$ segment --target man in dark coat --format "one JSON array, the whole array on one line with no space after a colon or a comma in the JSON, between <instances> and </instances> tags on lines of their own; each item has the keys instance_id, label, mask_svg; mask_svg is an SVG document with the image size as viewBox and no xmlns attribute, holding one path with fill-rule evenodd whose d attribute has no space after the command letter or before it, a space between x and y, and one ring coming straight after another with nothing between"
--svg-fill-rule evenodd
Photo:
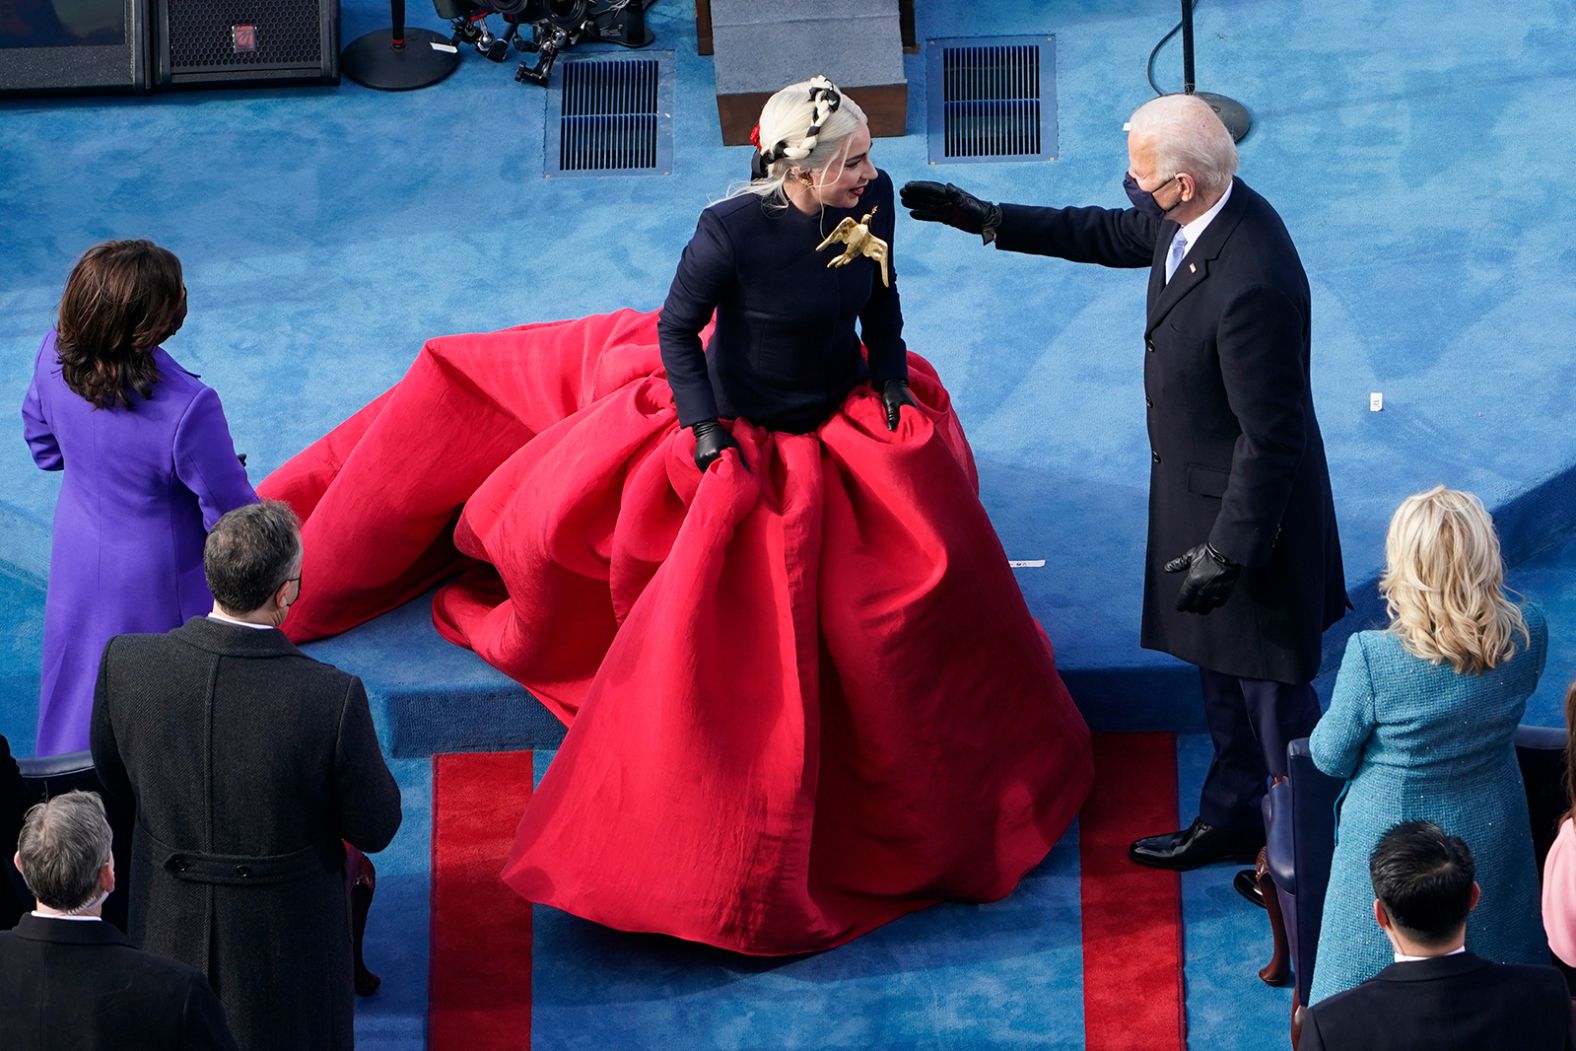
<instances>
[{"instance_id":1,"label":"man in dark coat","mask_svg":"<svg viewBox=\"0 0 1576 1051\"><path fill-rule=\"evenodd\" d=\"M991 204L948 184L909 183L901 197L916 219L947 222L1006 249L1119 267L1150 267L1143 359L1146 409L1152 461L1141 644L1198 665L1215 756L1203 788L1199 817L1186 830L1138 839L1129 855L1140 863L1181 870L1221 860L1251 860L1264 840L1259 807L1269 777L1284 774L1286 742L1311 731L1320 713L1311 684L1320 663L1322 632L1348 608L1330 483L1309 382L1310 289L1292 240L1272 206L1233 175L1238 160L1232 139L1206 103L1190 95L1155 98L1133 114L1129 134L1129 170L1124 180L1133 208L1050 208Z\"/></svg>"},{"instance_id":2,"label":"man in dark coat","mask_svg":"<svg viewBox=\"0 0 1576 1051\"><path fill-rule=\"evenodd\" d=\"M104 900L115 886L111 828L98 795L77 790L60 795L29 810L14 857L38 903L36 909L22 918L13 931L0 933L0 1046L13 1051L234 1051L236 1045L226 1026L223 1009L202 975L186 965L135 948L127 937L100 916Z\"/></svg>"},{"instance_id":3,"label":"man in dark coat","mask_svg":"<svg viewBox=\"0 0 1576 1051\"><path fill-rule=\"evenodd\" d=\"M353 1046L352 945L343 844L374 852L389 844L401 821L399 792L378 748L363 686L357 678L301 654L277 628L300 593L301 544L295 517L284 504L267 502L237 509L222 517L206 540L203 567L215 599L214 612L163 635L125 635L110 640L101 664L91 728L93 758L108 793L136 799L129 931L145 948L188 963L208 975L242 1049L339 1049Z\"/></svg>"},{"instance_id":4,"label":"man in dark coat","mask_svg":"<svg viewBox=\"0 0 1576 1051\"><path fill-rule=\"evenodd\" d=\"M1380 841L1370 856L1370 872L1375 890L1374 919L1393 946L1396 960L1368 982L1317 1002L1303 1014L1299 1050L1306 1051L1568 1051L1576 1047L1571 1006L1563 976L1552 967L1499 964L1484 960L1464 948L1469 912L1476 906L1480 893L1468 844L1427 821L1408 821L1393 827Z\"/></svg>"},{"instance_id":5,"label":"man in dark coat","mask_svg":"<svg viewBox=\"0 0 1576 1051\"><path fill-rule=\"evenodd\" d=\"M27 808L27 790L19 768L11 753L7 739L0 734L0 931L13 927L29 902L19 873L14 870L11 860L24 814Z\"/></svg>"}]
</instances>

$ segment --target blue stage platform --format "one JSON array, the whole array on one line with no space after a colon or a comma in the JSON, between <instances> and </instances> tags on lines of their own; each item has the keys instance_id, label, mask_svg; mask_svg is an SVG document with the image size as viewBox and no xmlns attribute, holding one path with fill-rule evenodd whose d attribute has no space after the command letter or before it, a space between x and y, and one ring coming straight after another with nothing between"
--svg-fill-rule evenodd
<instances>
[{"instance_id":1,"label":"blue stage platform","mask_svg":"<svg viewBox=\"0 0 1576 1051\"><path fill-rule=\"evenodd\" d=\"M664 1L649 12L659 42L676 60L672 176L543 178L544 94L469 54L453 78L425 91L388 95L353 86L4 103L0 198L11 221L1 236L0 385L18 400L72 260L89 244L110 236L153 236L184 258L193 312L171 350L218 390L256 479L398 378L426 336L659 303L697 211L745 173L749 150L719 146L710 60L696 55L688 5ZM1572 127L1570 10L1542 1L1498 19L1466 3L1293 5L1224 0L1199 6L1199 82L1247 102L1258 123L1242 146L1243 176L1278 206L1298 243L1314 288L1314 376L1356 612L1327 641L1332 665L1350 629L1374 621L1384 522L1400 497L1438 481L1477 491L1500 515L1511 560L1528 559L1571 530L1576 436L1564 424L1576 296L1568 234L1576 205L1557 188ZM1138 358L1143 275L996 252L904 216L895 245L911 346L938 363L976 448L984 500L1012 558L1047 560L1019 577L1091 722L1101 728L1199 730L1196 685L1185 667L1136 646L1147 461ZM877 140L873 157L897 178L946 177L992 199L1121 204L1122 120L1147 97L1142 60L1174 14L1164 3L920 3L920 37L1042 32L1056 36L1060 157L1052 163L927 164L924 56L909 56L909 135ZM466 655L450 653L413 610L320 648L365 675L379 697L388 743L401 754L536 741L543 714ZM25 742L37 612L57 479L37 473L19 440L0 446L0 518L7 540L0 562L15 653L4 674L13 688L0 727ZM379 2L345 3L346 39L387 18ZM1164 86L1176 86L1173 50L1158 64ZM1369 412L1371 391L1384 393L1384 411ZM434 21L418 3L412 24Z\"/></svg>"}]
</instances>

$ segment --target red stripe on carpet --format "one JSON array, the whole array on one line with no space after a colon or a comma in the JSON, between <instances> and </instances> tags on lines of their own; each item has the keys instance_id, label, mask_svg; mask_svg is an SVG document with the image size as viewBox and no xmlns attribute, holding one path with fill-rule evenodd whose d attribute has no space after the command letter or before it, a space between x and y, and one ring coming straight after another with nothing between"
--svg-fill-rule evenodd
<instances>
[{"instance_id":1,"label":"red stripe on carpet","mask_svg":"<svg viewBox=\"0 0 1576 1051\"><path fill-rule=\"evenodd\" d=\"M1092 1051L1183 1051L1185 1044L1180 875L1136 865L1125 856L1131 840L1178 828L1177 760L1175 735L1164 733L1129 734L1097 734L1094 738L1095 782L1079 822L1084 970L1085 1047Z\"/></svg>"},{"instance_id":2,"label":"red stripe on carpet","mask_svg":"<svg viewBox=\"0 0 1576 1051\"><path fill-rule=\"evenodd\" d=\"M429 1051L519 1051L531 1045L531 907L501 883L499 876L513 841L515 829L533 786L533 755L527 752L436 755L434 761L428 1044Z\"/></svg>"}]
</instances>

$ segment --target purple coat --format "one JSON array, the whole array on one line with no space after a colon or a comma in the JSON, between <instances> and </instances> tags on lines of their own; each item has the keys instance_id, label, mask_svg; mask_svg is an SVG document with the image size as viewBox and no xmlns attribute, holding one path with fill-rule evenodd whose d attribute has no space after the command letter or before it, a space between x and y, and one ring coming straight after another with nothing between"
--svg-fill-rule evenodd
<instances>
[{"instance_id":1,"label":"purple coat","mask_svg":"<svg viewBox=\"0 0 1576 1051\"><path fill-rule=\"evenodd\" d=\"M37 754L48 755L86 749L98 665L108 639L127 632L163 633L211 609L212 599L202 571L202 553L207 531L223 513L258 499L236 455L218 396L160 348L153 349L159 377L148 400L133 396L133 406L97 409L65 384L52 330L43 341L22 410L26 439L36 463L43 470L66 470L55 513L44 635Z\"/></svg>"}]
</instances>

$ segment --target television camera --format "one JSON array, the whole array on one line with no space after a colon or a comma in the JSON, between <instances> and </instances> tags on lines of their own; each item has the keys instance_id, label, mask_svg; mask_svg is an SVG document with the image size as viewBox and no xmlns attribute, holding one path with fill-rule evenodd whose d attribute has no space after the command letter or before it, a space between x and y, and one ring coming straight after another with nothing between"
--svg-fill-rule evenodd
<instances>
[{"instance_id":1,"label":"television camera","mask_svg":"<svg viewBox=\"0 0 1576 1051\"><path fill-rule=\"evenodd\" d=\"M628 47L643 47L654 39L646 25L645 11L655 0L433 0L438 16L449 21L454 30L453 45L468 43L490 61L504 63L512 47L536 58L521 61L514 78L545 86L560 52L582 41L614 43ZM501 17L505 31L495 35L485 20L494 13Z\"/></svg>"}]
</instances>

